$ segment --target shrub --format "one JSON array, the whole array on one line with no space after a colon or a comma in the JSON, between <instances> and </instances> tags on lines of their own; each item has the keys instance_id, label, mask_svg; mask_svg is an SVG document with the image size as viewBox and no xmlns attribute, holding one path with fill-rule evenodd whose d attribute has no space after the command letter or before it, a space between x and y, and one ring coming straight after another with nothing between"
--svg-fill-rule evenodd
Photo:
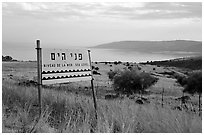
<instances>
[{"instance_id":1,"label":"shrub","mask_svg":"<svg viewBox=\"0 0 204 135\"><path fill-rule=\"evenodd\" d=\"M122 71L118 71L116 75L113 77L113 81L114 89L119 92L133 94L133 93L137 93L141 90L143 91L147 88L154 84L158 79L154 77L152 77L149 73L139 72L135 70L126 70Z\"/></svg>"},{"instance_id":2,"label":"shrub","mask_svg":"<svg viewBox=\"0 0 204 135\"><path fill-rule=\"evenodd\" d=\"M113 64L115 65L123 63L120 61L114 61Z\"/></svg>"},{"instance_id":3,"label":"shrub","mask_svg":"<svg viewBox=\"0 0 204 135\"><path fill-rule=\"evenodd\" d=\"M122 62L120 61L118 61L118 64L122 64Z\"/></svg>"},{"instance_id":4,"label":"shrub","mask_svg":"<svg viewBox=\"0 0 204 135\"><path fill-rule=\"evenodd\" d=\"M99 67L95 67L95 70L99 70Z\"/></svg>"},{"instance_id":5,"label":"shrub","mask_svg":"<svg viewBox=\"0 0 204 135\"><path fill-rule=\"evenodd\" d=\"M119 63L116 61L114 61L114 65L117 65Z\"/></svg>"},{"instance_id":6,"label":"shrub","mask_svg":"<svg viewBox=\"0 0 204 135\"><path fill-rule=\"evenodd\" d=\"M174 75L174 76L177 80L178 83L182 86L184 86L187 82L187 81L186 77L178 75Z\"/></svg>"},{"instance_id":7,"label":"shrub","mask_svg":"<svg viewBox=\"0 0 204 135\"><path fill-rule=\"evenodd\" d=\"M132 67L130 66L127 68L130 70L132 70Z\"/></svg>"},{"instance_id":8,"label":"shrub","mask_svg":"<svg viewBox=\"0 0 204 135\"><path fill-rule=\"evenodd\" d=\"M118 71L115 70L115 71L110 70L107 74L108 74L109 79L112 81L114 77L117 73Z\"/></svg>"},{"instance_id":9,"label":"shrub","mask_svg":"<svg viewBox=\"0 0 204 135\"><path fill-rule=\"evenodd\" d=\"M194 72L196 73L192 73L186 80L186 87L184 88L184 92L187 92L191 94L196 94L194 93L202 94L202 72Z\"/></svg>"},{"instance_id":10,"label":"shrub","mask_svg":"<svg viewBox=\"0 0 204 135\"><path fill-rule=\"evenodd\" d=\"M95 66L92 66L92 69L95 69Z\"/></svg>"},{"instance_id":11,"label":"shrub","mask_svg":"<svg viewBox=\"0 0 204 135\"><path fill-rule=\"evenodd\" d=\"M2 56L2 61L18 61L14 59L10 56Z\"/></svg>"},{"instance_id":12,"label":"shrub","mask_svg":"<svg viewBox=\"0 0 204 135\"><path fill-rule=\"evenodd\" d=\"M93 74L98 75L102 75L100 73L94 70L93 73Z\"/></svg>"}]
</instances>

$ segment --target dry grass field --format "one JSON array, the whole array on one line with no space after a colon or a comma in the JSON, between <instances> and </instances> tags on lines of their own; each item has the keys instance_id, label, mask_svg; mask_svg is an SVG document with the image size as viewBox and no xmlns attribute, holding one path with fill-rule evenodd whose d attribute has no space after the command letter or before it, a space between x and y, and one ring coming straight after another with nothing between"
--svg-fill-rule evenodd
<instances>
[{"instance_id":1,"label":"dry grass field","mask_svg":"<svg viewBox=\"0 0 204 135\"><path fill-rule=\"evenodd\" d=\"M29 132L46 133L88 133L92 132L99 133L202 133L202 116L199 116L198 107L198 95L193 95L185 94L191 98L185 105L181 105L181 101L176 99L182 96L182 92L183 88L168 74L163 73L171 72L171 68L162 67L158 67L154 65L147 65L131 63L132 67L140 67L142 71L150 73L159 79L156 84L149 88L148 89L149 93L142 96L148 101L143 104L139 104L134 101L141 95L134 94L129 97L122 95L118 98L110 100L105 99L105 95L112 93L115 93L113 89L112 84L108 77L107 72L111 70L128 68L124 63L118 65L101 63L93 63L93 66L98 67L98 72L102 75L94 75L94 82L97 98L97 109L98 119L95 118L95 113L94 109L90 82L78 82L63 84L59 84L47 86L43 86L42 93L43 113L42 117L38 120L38 99L36 82L37 70L37 66L36 62L2 62L2 131L5 133L25 133ZM163 108L162 105L161 93L164 88L164 95Z\"/></svg>"}]
</instances>

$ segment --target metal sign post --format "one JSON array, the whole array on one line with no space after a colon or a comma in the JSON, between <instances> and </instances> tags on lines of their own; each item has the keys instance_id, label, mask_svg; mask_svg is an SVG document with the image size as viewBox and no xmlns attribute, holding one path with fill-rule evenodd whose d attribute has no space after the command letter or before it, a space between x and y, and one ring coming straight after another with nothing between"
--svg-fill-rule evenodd
<instances>
[{"instance_id":1,"label":"metal sign post","mask_svg":"<svg viewBox=\"0 0 204 135\"><path fill-rule=\"evenodd\" d=\"M38 95L39 109L39 119L41 117L42 107L41 96L42 82L42 54L40 46L40 40L38 40L36 41L37 45L37 49L36 47L37 51L37 70L38 74L37 72L38 76Z\"/></svg>"},{"instance_id":2,"label":"metal sign post","mask_svg":"<svg viewBox=\"0 0 204 135\"><path fill-rule=\"evenodd\" d=\"M97 120L97 112L96 95L95 93L93 79L94 81L93 75L91 61L90 50L80 49L53 49L49 48L43 49L40 48L40 40L37 40L37 58L38 86L38 91L39 111L39 118L41 117L42 113L42 107L41 94L42 84L45 85L53 84L58 83L62 83L80 81L91 81L92 92L95 111L95 116Z\"/></svg>"},{"instance_id":3,"label":"metal sign post","mask_svg":"<svg viewBox=\"0 0 204 135\"><path fill-rule=\"evenodd\" d=\"M93 79L93 75L92 68L91 70L91 75L92 73L91 78L92 76L91 83L92 91L94 104L95 112L95 116L97 120L97 109L96 96L93 83L94 77ZM88 50L89 58L90 66L91 69L92 67L91 62L90 50Z\"/></svg>"}]
</instances>

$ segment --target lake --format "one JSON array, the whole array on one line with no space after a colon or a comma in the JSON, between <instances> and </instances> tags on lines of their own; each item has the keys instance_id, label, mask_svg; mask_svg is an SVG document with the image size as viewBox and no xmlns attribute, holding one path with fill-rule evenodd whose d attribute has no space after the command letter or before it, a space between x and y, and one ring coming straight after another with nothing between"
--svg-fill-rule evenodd
<instances>
[{"instance_id":1,"label":"lake","mask_svg":"<svg viewBox=\"0 0 204 135\"><path fill-rule=\"evenodd\" d=\"M137 62L154 61L159 60L163 60L179 58L184 57L199 56L203 55L202 54L195 52L167 52L169 51L161 52L139 52L130 50L112 49L91 49L92 60L95 61L122 61Z\"/></svg>"},{"instance_id":2,"label":"lake","mask_svg":"<svg viewBox=\"0 0 204 135\"><path fill-rule=\"evenodd\" d=\"M164 60L177 58L184 57L196 56L200 56L202 55L201 53L191 52L171 52L167 51L163 52L139 52L130 50L112 49L101 49L91 48L91 57L92 61L111 61L138 62L152 61L159 60ZM14 59L27 61L30 60L36 60L37 56L36 55L36 50L33 48L28 47L26 48L7 48L3 47L2 51L2 55L8 55L13 57Z\"/></svg>"}]
</instances>

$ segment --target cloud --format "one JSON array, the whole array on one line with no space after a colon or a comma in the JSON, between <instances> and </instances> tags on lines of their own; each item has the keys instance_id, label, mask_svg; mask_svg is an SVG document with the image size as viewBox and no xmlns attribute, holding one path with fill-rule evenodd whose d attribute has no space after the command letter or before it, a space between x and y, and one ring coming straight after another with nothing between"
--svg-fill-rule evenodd
<instances>
[{"instance_id":1,"label":"cloud","mask_svg":"<svg viewBox=\"0 0 204 135\"><path fill-rule=\"evenodd\" d=\"M191 3L187 2L181 3L175 2L177 3L161 2L139 3L135 2L135 3L126 2L120 3L116 2L112 3L108 2L104 3L95 2L89 3L69 2L61 3L53 3L49 2L39 3L36 2L32 3L10 3L12 2L6 3L4 2L2 7L4 16L9 15L24 16L49 19L49 18L54 19L67 19L71 17L75 17L84 19L85 18L92 18L96 19L101 17L104 18L111 18L137 20L144 20L151 19L149 20L160 19L167 19L190 18L202 18L202 3L200 2Z\"/></svg>"},{"instance_id":2,"label":"cloud","mask_svg":"<svg viewBox=\"0 0 204 135\"><path fill-rule=\"evenodd\" d=\"M201 18L202 16L202 4L200 3L169 3L165 2L161 3L155 2L153 3L144 3L144 5L140 7L125 7L122 5L114 5L104 12L104 14L112 16L120 16L125 18L134 19L152 19L150 20L159 19L169 19L188 18Z\"/></svg>"}]
</instances>

